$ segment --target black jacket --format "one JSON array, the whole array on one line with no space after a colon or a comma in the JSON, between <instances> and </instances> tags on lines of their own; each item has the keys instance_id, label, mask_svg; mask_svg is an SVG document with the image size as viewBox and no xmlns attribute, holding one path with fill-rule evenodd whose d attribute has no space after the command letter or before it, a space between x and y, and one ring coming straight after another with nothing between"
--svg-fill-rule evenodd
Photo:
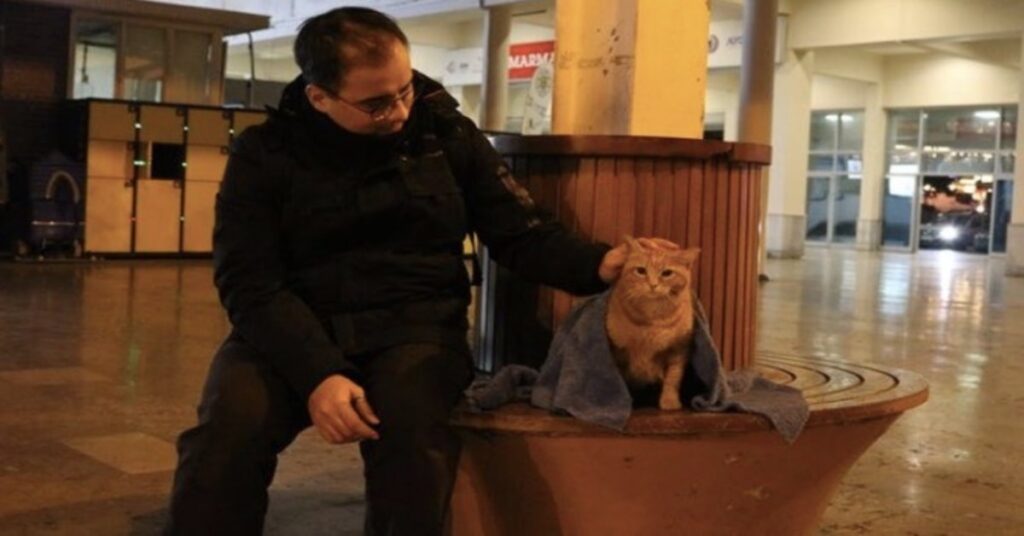
<instances>
[{"instance_id":1,"label":"black jacket","mask_svg":"<svg viewBox=\"0 0 1024 536\"><path fill-rule=\"evenodd\" d=\"M355 135L342 129L307 103L301 77L287 87L280 104L264 124L247 129L233 142L224 179L217 197L214 242L215 282L234 327L235 334L260 349L304 400L323 379L336 372L359 378L359 372L345 355L407 342L465 340L469 282L461 252L464 235L474 231L497 262L529 280L582 295L606 289L596 271L609 246L581 241L542 213L510 175L507 165L471 121L456 111L457 104L438 83L416 72L416 102L402 132L385 138Z\"/></svg>"}]
</instances>

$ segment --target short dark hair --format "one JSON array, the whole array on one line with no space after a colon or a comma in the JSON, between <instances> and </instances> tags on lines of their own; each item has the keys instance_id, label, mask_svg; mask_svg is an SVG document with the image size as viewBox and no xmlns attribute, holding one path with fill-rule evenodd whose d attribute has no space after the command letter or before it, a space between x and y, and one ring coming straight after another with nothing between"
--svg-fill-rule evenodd
<instances>
[{"instance_id":1,"label":"short dark hair","mask_svg":"<svg viewBox=\"0 0 1024 536\"><path fill-rule=\"evenodd\" d=\"M295 60L306 82L337 92L340 84L347 72L355 65L380 64L390 58L392 45L396 39L408 48L408 40L393 18L373 9L358 7L343 7L334 9L308 19L302 23L294 44Z\"/></svg>"}]
</instances>

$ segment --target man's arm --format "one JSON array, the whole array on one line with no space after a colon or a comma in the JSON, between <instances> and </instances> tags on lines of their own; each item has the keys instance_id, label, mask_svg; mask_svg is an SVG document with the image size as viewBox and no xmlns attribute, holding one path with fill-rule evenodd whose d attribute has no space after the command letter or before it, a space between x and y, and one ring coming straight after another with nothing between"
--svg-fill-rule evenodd
<instances>
[{"instance_id":1,"label":"man's arm","mask_svg":"<svg viewBox=\"0 0 1024 536\"><path fill-rule=\"evenodd\" d=\"M598 270L611 247L606 244L588 242L576 236L536 206L526 190L516 182L504 160L494 149L482 133L466 119L462 127L470 146L460 149L464 153L463 164L456 172L461 173L471 225L497 262L532 282L548 285L578 295L592 294L606 290L609 281L602 278Z\"/></svg>"}]
</instances>

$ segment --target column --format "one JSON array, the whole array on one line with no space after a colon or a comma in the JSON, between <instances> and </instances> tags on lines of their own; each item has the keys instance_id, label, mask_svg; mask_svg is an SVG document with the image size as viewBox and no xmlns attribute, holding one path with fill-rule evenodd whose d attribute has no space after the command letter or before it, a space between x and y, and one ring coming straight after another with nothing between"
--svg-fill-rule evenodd
<instances>
[{"instance_id":1,"label":"column","mask_svg":"<svg viewBox=\"0 0 1024 536\"><path fill-rule=\"evenodd\" d=\"M810 109L814 54L810 51L798 53L789 49L784 63L776 69L772 116L785 119L772 123L773 160L769 172L769 184L766 243L767 255L774 258L799 258L803 255L806 226L806 204L807 162L809 147Z\"/></svg>"},{"instance_id":2,"label":"column","mask_svg":"<svg viewBox=\"0 0 1024 536\"><path fill-rule=\"evenodd\" d=\"M481 94L482 103L481 108L482 119L481 124L484 130L499 131L505 130L507 114L508 86L508 52L511 28L511 7L507 5L487 7L484 24L486 51L484 61L485 77Z\"/></svg>"},{"instance_id":3,"label":"column","mask_svg":"<svg viewBox=\"0 0 1024 536\"><path fill-rule=\"evenodd\" d=\"M599 10L592 0L559 0L556 5L556 64L553 118L553 134L593 134L701 138L703 134L703 117L706 81L707 41L710 12L707 2L682 2L662 0L602 0Z\"/></svg>"},{"instance_id":4,"label":"column","mask_svg":"<svg viewBox=\"0 0 1024 536\"><path fill-rule=\"evenodd\" d=\"M741 67L741 82L737 141L764 144L772 143L772 117L778 5L778 0L746 0L744 8L744 37ZM766 230L769 175L762 171L758 258L758 272L764 274L764 263L767 253Z\"/></svg>"},{"instance_id":5,"label":"column","mask_svg":"<svg viewBox=\"0 0 1024 536\"><path fill-rule=\"evenodd\" d=\"M1008 228L1006 266L1006 275L1024 277L1024 164L1019 161L1015 168L1013 191L1013 200L1011 210L1011 222ZM1019 159L1024 153L1024 136L1022 136L1021 122L1018 118L1016 153ZM1018 99L1018 116L1024 109L1024 69L1020 75L1020 87ZM1022 52L1024 52L1024 39L1022 39Z\"/></svg>"},{"instance_id":6,"label":"column","mask_svg":"<svg viewBox=\"0 0 1024 536\"><path fill-rule=\"evenodd\" d=\"M880 249L882 232L882 191L885 175L886 116L882 100L883 96L882 82L867 85L864 119L863 169L856 246L859 250L872 251Z\"/></svg>"}]
</instances>

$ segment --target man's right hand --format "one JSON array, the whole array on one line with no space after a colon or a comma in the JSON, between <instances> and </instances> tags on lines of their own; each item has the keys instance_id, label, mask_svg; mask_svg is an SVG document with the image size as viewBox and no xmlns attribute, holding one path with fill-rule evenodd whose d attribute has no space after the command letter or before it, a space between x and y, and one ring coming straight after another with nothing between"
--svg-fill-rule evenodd
<instances>
[{"instance_id":1,"label":"man's right hand","mask_svg":"<svg viewBox=\"0 0 1024 536\"><path fill-rule=\"evenodd\" d=\"M378 425L380 421L374 413L361 387L343 375L335 374L322 381L311 394L307 404L309 413L314 426L323 438L330 443L338 444L369 439L378 439L380 435L371 427Z\"/></svg>"}]
</instances>

